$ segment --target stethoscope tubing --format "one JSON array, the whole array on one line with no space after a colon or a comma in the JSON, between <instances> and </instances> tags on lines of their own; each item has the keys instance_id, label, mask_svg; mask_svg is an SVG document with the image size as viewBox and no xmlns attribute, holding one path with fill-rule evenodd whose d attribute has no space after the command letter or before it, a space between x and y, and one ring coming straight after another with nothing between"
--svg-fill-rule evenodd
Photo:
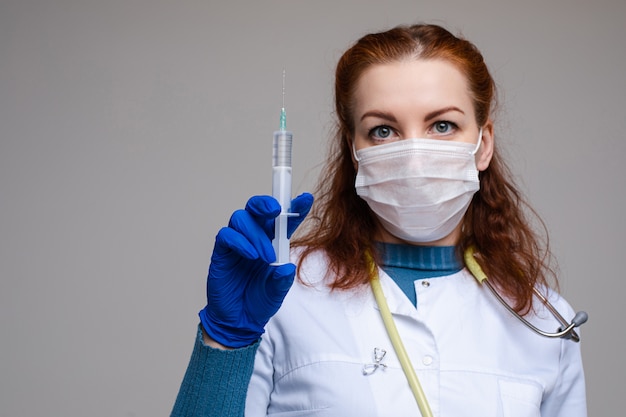
<instances>
[{"instance_id":1,"label":"stethoscope tubing","mask_svg":"<svg viewBox=\"0 0 626 417\"><path fill-rule=\"evenodd\" d=\"M541 330L528 321L514 310L500 295L491 284L488 280L484 280L481 284L485 284L490 291L510 313L532 330L540 335L550 338L559 338L564 337L578 343L581 339L573 329L578 326L574 323L568 323L547 299L535 288L533 288L534 292L542 301L546 307L560 323L564 327L560 327L558 332L551 333Z\"/></svg>"},{"instance_id":2,"label":"stethoscope tubing","mask_svg":"<svg viewBox=\"0 0 626 417\"><path fill-rule=\"evenodd\" d=\"M474 256L474 248L470 246L464 253L465 265L480 285L485 284L490 291L496 298L511 314L536 333L542 336L550 338L562 338L569 339L575 342L579 342L581 337L573 330L587 321L588 317L584 311L577 312L572 320L569 324L558 311L536 287L532 287L534 293L562 326L555 332L547 332L538 328L524 318L507 303L491 284L488 278L477 261Z\"/></svg>"},{"instance_id":3,"label":"stethoscope tubing","mask_svg":"<svg viewBox=\"0 0 626 417\"><path fill-rule=\"evenodd\" d=\"M382 319L404 373L406 377L422 417L434 417L428 401L400 336L385 298L379 278L374 265L372 271L373 273L370 282L372 290L381 314Z\"/></svg>"}]
</instances>

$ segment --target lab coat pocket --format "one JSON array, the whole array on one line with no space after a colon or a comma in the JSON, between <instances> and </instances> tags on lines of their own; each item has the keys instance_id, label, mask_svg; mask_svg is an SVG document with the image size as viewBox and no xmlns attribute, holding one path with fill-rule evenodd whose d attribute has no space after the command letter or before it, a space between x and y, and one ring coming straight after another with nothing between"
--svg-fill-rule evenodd
<instances>
[{"instance_id":1,"label":"lab coat pocket","mask_svg":"<svg viewBox=\"0 0 626 417\"><path fill-rule=\"evenodd\" d=\"M523 381L525 382L506 379L501 379L499 383L500 396L502 409L502 417L541 417L540 409L542 397L542 391L541 387L531 382Z\"/></svg>"}]
</instances>

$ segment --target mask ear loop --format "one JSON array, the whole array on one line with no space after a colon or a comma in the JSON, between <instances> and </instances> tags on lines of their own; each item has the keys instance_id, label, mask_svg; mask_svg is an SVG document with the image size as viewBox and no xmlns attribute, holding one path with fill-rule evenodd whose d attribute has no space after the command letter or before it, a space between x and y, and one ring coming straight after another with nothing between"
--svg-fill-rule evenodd
<instances>
[{"instance_id":1,"label":"mask ear loop","mask_svg":"<svg viewBox=\"0 0 626 417\"><path fill-rule=\"evenodd\" d=\"M360 162L361 159L357 156L357 151L355 147L355 140L352 140L352 151L354 159L356 162Z\"/></svg>"},{"instance_id":2,"label":"mask ear loop","mask_svg":"<svg viewBox=\"0 0 626 417\"><path fill-rule=\"evenodd\" d=\"M482 135L483 131L482 126L479 130L479 133L476 147L475 148L471 153L471 155L476 155L482 143Z\"/></svg>"}]
</instances>

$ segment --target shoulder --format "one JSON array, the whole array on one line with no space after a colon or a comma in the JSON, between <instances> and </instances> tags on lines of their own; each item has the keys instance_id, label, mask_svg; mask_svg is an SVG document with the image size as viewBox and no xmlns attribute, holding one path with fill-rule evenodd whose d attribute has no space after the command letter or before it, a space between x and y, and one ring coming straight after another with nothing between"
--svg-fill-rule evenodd
<instances>
[{"instance_id":1,"label":"shoulder","mask_svg":"<svg viewBox=\"0 0 626 417\"><path fill-rule=\"evenodd\" d=\"M297 276L297 281L305 286L322 287L326 286L330 281L331 277L329 265L329 260L326 252L322 250L318 250L311 252L305 254L305 248L298 247L292 250L291 257L291 261L295 263L298 267Z\"/></svg>"},{"instance_id":2,"label":"shoulder","mask_svg":"<svg viewBox=\"0 0 626 417\"><path fill-rule=\"evenodd\" d=\"M564 319L568 321L572 319L575 314L574 310L570 304L563 296L553 289L545 286L536 287L537 293L533 301L533 310L537 316L543 317L544 316L549 316L552 318L551 306L564 317Z\"/></svg>"}]
</instances>

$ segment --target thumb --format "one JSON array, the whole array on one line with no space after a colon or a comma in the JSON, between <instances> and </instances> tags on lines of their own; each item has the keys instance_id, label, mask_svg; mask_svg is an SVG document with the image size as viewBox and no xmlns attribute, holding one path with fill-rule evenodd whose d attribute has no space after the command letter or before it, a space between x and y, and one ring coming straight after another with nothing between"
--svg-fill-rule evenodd
<instances>
[{"instance_id":1,"label":"thumb","mask_svg":"<svg viewBox=\"0 0 626 417\"><path fill-rule=\"evenodd\" d=\"M298 216L290 217L288 220L288 238L292 235L300 224L304 221L310 210L314 201L313 195L309 193L302 193L302 194L293 199L291 203L291 212L300 214Z\"/></svg>"},{"instance_id":2,"label":"thumb","mask_svg":"<svg viewBox=\"0 0 626 417\"><path fill-rule=\"evenodd\" d=\"M276 311L293 284L296 270L296 266L291 263L281 265L275 266L272 274L266 282L266 292L268 299L275 303L279 303L276 307Z\"/></svg>"}]
</instances>

